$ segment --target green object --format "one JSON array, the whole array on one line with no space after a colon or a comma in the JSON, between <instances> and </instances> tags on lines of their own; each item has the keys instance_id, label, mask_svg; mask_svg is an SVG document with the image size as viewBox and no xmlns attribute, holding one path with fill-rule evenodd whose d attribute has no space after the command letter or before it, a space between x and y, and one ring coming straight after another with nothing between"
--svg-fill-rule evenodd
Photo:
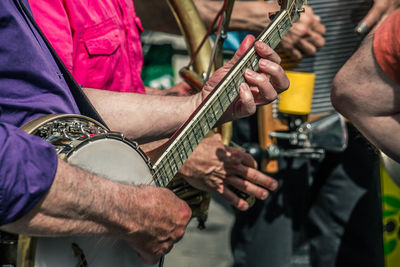
<instances>
[{"instance_id":1,"label":"green object","mask_svg":"<svg viewBox=\"0 0 400 267\"><path fill-rule=\"evenodd\" d=\"M148 49L144 49L144 62L142 72L142 79L145 85L149 87L161 89L167 89L173 86L174 80L174 72L172 64L172 58L174 51L172 45L168 44L160 44L162 45L151 44Z\"/></svg>"},{"instance_id":2,"label":"green object","mask_svg":"<svg viewBox=\"0 0 400 267\"><path fill-rule=\"evenodd\" d=\"M395 239L390 240L389 242L385 242L384 245L384 254L385 256L391 253L395 250L397 244L397 240Z\"/></svg>"},{"instance_id":3,"label":"green object","mask_svg":"<svg viewBox=\"0 0 400 267\"><path fill-rule=\"evenodd\" d=\"M398 211L400 210L400 199L393 196L385 195L382 198L382 202L387 204L389 206Z\"/></svg>"}]
</instances>

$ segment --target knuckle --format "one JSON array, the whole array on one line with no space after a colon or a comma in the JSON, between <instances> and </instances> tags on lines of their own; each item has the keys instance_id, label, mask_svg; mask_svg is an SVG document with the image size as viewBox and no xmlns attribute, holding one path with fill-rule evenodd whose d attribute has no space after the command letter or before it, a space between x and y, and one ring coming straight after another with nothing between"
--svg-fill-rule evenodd
<instances>
[{"instance_id":1,"label":"knuckle","mask_svg":"<svg viewBox=\"0 0 400 267\"><path fill-rule=\"evenodd\" d=\"M271 64L271 70L272 72L277 74L280 75L283 73L284 73L284 71L282 67L277 63L275 64Z\"/></svg>"},{"instance_id":2,"label":"knuckle","mask_svg":"<svg viewBox=\"0 0 400 267\"><path fill-rule=\"evenodd\" d=\"M253 104L249 104L251 105L247 105L247 113L250 115L255 114L256 110L256 106Z\"/></svg>"},{"instance_id":3,"label":"knuckle","mask_svg":"<svg viewBox=\"0 0 400 267\"><path fill-rule=\"evenodd\" d=\"M192 213L192 212L189 206L188 205L184 205L186 206L181 210L181 216L185 222L189 221L191 217Z\"/></svg>"},{"instance_id":4,"label":"knuckle","mask_svg":"<svg viewBox=\"0 0 400 267\"><path fill-rule=\"evenodd\" d=\"M237 185L241 188L239 189L246 192L248 192L251 184L250 182L246 180L242 180L242 182Z\"/></svg>"},{"instance_id":5,"label":"knuckle","mask_svg":"<svg viewBox=\"0 0 400 267\"><path fill-rule=\"evenodd\" d=\"M180 228L182 229L178 229L176 232L176 234L177 238L175 240L177 241L184 236L185 230L184 228Z\"/></svg>"},{"instance_id":6,"label":"knuckle","mask_svg":"<svg viewBox=\"0 0 400 267\"><path fill-rule=\"evenodd\" d=\"M289 87L290 86L290 82L288 78L286 78L284 82L284 84L282 88L282 91L286 91Z\"/></svg>"},{"instance_id":7,"label":"knuckle","mask_svg":"<svg viewBox=\"0 0 400 267\"><path fill-rule=\"evenodd\" d=\"M317 47L313 45L309 45L307 49L307 55L312 55L316 53L317 51Z\"/></svg>"},{"instance_id":8,"label":"knuckle","mask_svg":"<svg viewBox=\"0 0 400 267\"><path fill-rule=\"evenodd\" d=\"M297 29L298 33L299 36L303 36L308 34L308 26L305 26L311 24L311 21L308 17L306 20L305 18L304 24L301 24L297 25Z\"/></svg>"},{"instance_id":9,"label":"knuckle","mask_svg":"<svg viewBox=\"0 0 400 267\"><path fill-rule=\"evenodd\" d=\"M277 64L281 64L282 60L280 56L278 54L277 57L275 61Z\"/></svg>"},{"instance_id":10,"label":"knuckle","mask_svg":"<svg viewBox=\"0 0 400 267\"><path fill-rule=\"evenodd\" d=\"M262 179L259 174L260 173L248 173L247 176L247 180L248 180L254 183L258 183L261 179L262 181Z\"/></svg>"}]
</instances>

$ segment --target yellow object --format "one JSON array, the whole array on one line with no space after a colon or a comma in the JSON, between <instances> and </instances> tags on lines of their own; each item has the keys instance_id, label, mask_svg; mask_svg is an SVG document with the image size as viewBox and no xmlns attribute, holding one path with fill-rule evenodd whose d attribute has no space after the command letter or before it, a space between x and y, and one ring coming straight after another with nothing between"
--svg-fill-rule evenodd
<instances>
[{"instance_id":1,"label":"yellow object","mask_svg":"<svg viewBox=\"0 0 400 267\"><path fill-rule=\"evenodd\" d=\"M312 98L313 94L315 78L315 74L313 73L296 72L290 71L286 71L286 75L288 76L290 83L289 89L284 92L280 94L278 105L279 112L283 113L299 115L308 115L311 111Z\"/></svg>"},{"instance_id":2,"label":"yellow object","mask_svg":"<svg viewBox=\"0 0 400 267\"><path fill-rule=\"evenodd\" d=\"M400 188L391 178L381 163L380 172L381 179L382 197L383 223L384 227L383 237L384 245L385 267L398 267L400 263Z\"/></svg>"}]
</instances>

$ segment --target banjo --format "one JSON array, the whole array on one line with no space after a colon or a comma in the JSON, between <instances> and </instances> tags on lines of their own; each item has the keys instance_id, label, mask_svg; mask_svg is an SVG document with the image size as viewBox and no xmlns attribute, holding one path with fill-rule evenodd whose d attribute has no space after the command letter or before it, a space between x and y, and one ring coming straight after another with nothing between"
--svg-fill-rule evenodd
<instances>
[{"instance_id":1,"label":"banjo","mask_svg":"<svg viewBox=\"0 0 400 267\"><path fill-rule=\"evenodd\" d=\"M132 185L148 184L157 186L168 187L172 179L196 147L237 97L239 93L238 88L245 80L243 74L246 69L258 70L259 57L253 47L250 47L228 73L170 140L166 149L153 164L136 142L130 140L119 133L110 131L107 127L92 119L81 115L66 114L60 115L49 115L35 119L22 127L26 132L40 137L52 143L60 158L77 167L111 180ZM17 262L17 266L94 266L98 267L115 266L145 266L132 248L126 245L123 241L106 237L80 236L74 236L50 238L42 237L38 238L19 236ZM281 1L281 10L257 39L275 48L294 22L298 20L304 0Z\"/></svg>"}]
</instances>

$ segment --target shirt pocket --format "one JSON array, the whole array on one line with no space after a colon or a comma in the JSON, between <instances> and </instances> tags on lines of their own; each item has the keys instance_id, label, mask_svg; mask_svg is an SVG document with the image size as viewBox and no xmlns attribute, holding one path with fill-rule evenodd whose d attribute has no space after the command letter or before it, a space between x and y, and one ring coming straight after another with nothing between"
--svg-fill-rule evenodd
<instances>
[{"instance_id":1,"label":"shirt pocket","mask_svg":"<svg viewBox=\"0 0 400 267\"><path fill-rule=\"evenodd\" d=\"M105 89L109 88L115 81L115 74L119 73L125 61L124 38L124 32L121 25L116 18L109 18L99 23L86 27L84 31L81 33L80 42L80 46L74 72L79 79L76 79L85 86L89 87Z\"/></svg>"},{"instance_id":2,"label":"shirt pocket","mask_svg":"<svg viewBox=\"0 0 400 267\"><path fill-rule=\"evenodd\" d=\"M91 26L86 28L82 36L82 40L88 54L89 58L99 56L106 56L113 55L118 49L121 45L122 40L120 27L113 18L110 18L101 23Z\"/></svg>"}]
</instances>

